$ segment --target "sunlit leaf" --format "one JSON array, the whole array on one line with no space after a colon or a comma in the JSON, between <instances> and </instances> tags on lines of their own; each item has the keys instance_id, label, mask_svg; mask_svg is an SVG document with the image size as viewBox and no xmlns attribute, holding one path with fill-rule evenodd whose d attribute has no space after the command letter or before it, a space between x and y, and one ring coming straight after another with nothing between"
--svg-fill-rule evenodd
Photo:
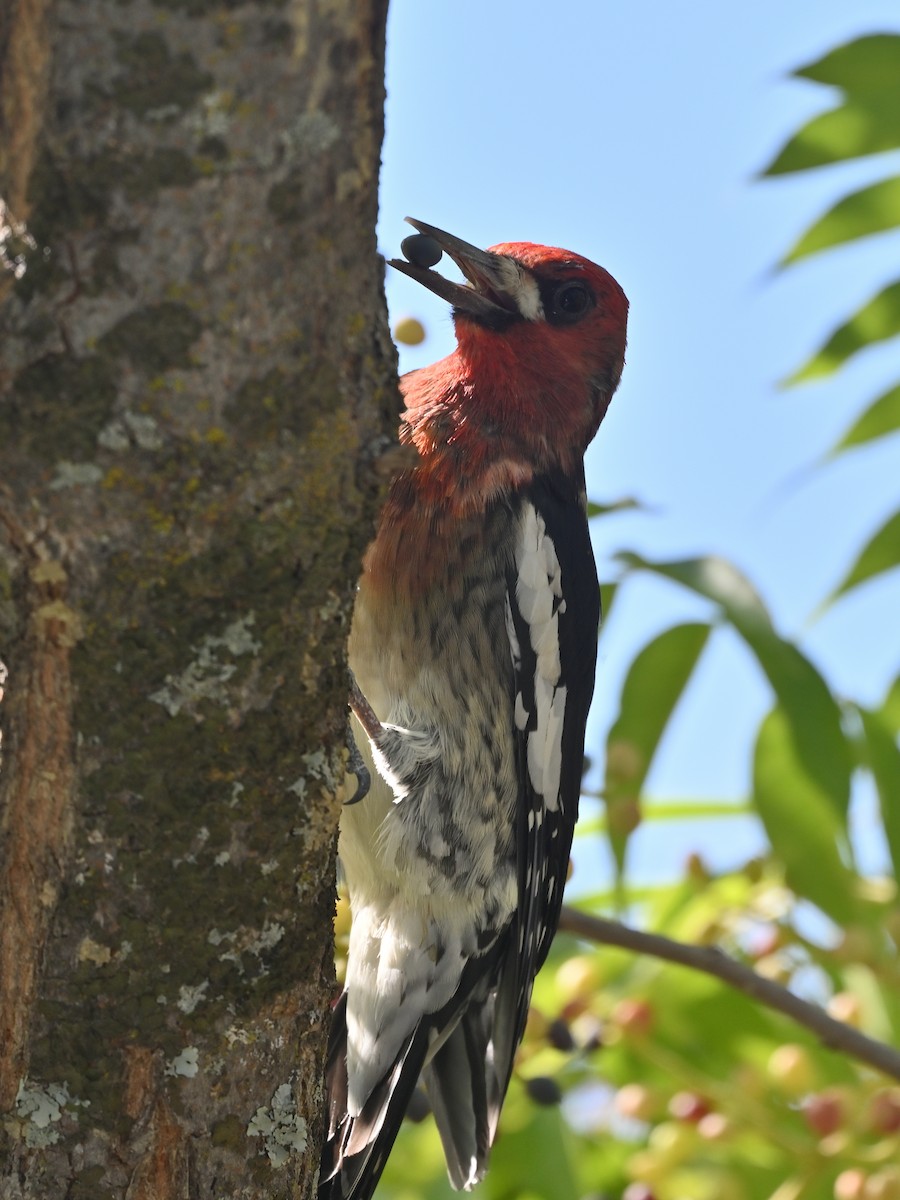
<instances>
[{"instance_id":1,"label":"sunlit leaf","mask_svg":"<svg viewBox=\"0 0 900 1200\"><path fill-rule=\"evenodd\" d=\"M785 266L813 253L844 243L900 226L900 176L877 183L844 197L807 230L798 240L782 261Z\"/></svg>"},{"instance_id":2,"label":"sunlit leaf","mask_svg":"<svg viewBox=\"0 0 900 1200\"><path fill-rule=\"evenodd\" d=\"M709 636L709 627L704 624L685 624L669 629L654 639L641 650L631 665L622 688L619 713L609 733L607 741L604 792L607 808L609 836L618 867L622 869L627 841L633 826L632 817L655 752L672 713L693 671ZM630 817L626 822L617 819L624 813Z\"/></svg>"},{"instance_id":3,"label":"sunlit leaf","mask_svg":"<svg viewBox=\"0 0 900 1200\"><path fill-rule=\"evenodd\" d=\"M842 826L827 795L822 790L798 752L790 719L777 707L765 719L760 728L755 750L753 769L754 801L774 851L785 865L787 881L798 894L810 900L838 922L846 922L855 913L854 878L840 857L838 845L844 841Z\"/></svg>"},{"instance_id":4,"label":"sunlit leaf","mask_svg":"<svg viewBox=\"0 0 900 1200\"><path fill-rule=\"evenodd\" d=\"M885 288L844 324L834 331L825 344L799 369L785 381L786 386L830 375L854 355L868 346L893 337L900 333L900 280Z\"/></svg>"},{"instance_id":5,"label":"sunlit leaf","mask_svg":"<svg viewBox=\"0 0 900 1200\"><path fill-rule=\"evenodd\" d=\"M817 82L841 88L850 95L877 96L887 99L893 96L900 100L900 36L891 33L868 35L838 46L820 59L795 70L794 75Z\"/></svg>"},{"instance_id":6,"label":"sunlit leaf","mask_svg":"<svg viewBox=\"0 0 900 1200\"><path fill-rule=\"evenodd\" d=\"M863 548L849 571L830 597L831 602L856 587L878 575L895 568L900 564L900 509L888 519L888 520L870 539Z\"/></svg>"},{"instance_id":7,"label":"sunlit leaf","mask_svg":"<svg viewBox=\"0 0 900 1200\"><path fill-rule=\"evenodd\" d=\"M878 793L883 827L893 863L895 877L900 881L900 749L897 744L896 735L882 715L858 709L865 735L867 763L874 779Z\"/></svg>"},{"instance_id":8,"label":"sunlit leaf","mask_svg":"<svg viewBox=\"0 0 900 1200\"><path fill-rule=\"evenodd\" d=\"M799 752L822 791L830 798L836 814L845 822L849 802L852 756L842 729L840 709L821 675L795 645L781 638L773 628L767 610L750 583L733 565L717 557L671 562L652 562L630 553L617 556L627 567L651 571L680 584L717 604L725 616L754 654L767 677L792 725Z\"/></svg>"},{"instance_id":9,"label":"sunlit leaf","mask_svg":"<svg viewBox=\"0 0 900 1200\"><path fill-rule=\"evenodd\" d=\"M865 411L849 428L831 451L832 455L867 443L900 430L900 384L881 396L868 407Z\"/></svg>"},{"instance_id":10,"label":"sunlit leaf","mask_svg":"<svg viewBox=\"0 0 900 1200\"><path fill-rule=\"evenodd\" d=\"M866 102L861 100L850 102L815 117L787 142L762 174L773 176L820 167L831 163L891 150L900 145L900 124L896 112L884 107L880 101Z\"/></svg>"},{"instance_id":11,"label":"sunlit leaf","mask_svg":"<svg viewBox=\"0 0 900 1200\"><path fill-rule=\"evenodd\" d=\"M861 38L837 48L819 60L797 70L795 76L840 88L845 95L841 106L812 119L784 146L765 173L775 175L891 149L900 144L900 37L893 34L879 34Z\"/></svg>"}]
</instances>

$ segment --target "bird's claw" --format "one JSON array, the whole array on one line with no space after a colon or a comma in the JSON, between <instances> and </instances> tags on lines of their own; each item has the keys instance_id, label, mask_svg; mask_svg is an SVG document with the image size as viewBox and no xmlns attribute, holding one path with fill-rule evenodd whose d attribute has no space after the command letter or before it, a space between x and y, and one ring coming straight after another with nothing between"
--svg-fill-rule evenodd
<instances>
[{"instance_id":1,"label":"bird's claw","mask_svg":"<svg viewBox=\"0 0 900 1200\"><path fill-rule=\"evenodd\" d=\"M347 806L355 805L365 798L371 788L371 775L364 761L354 738L352 730L348 722L347 741L349 756L348 769L350 774L355 775L357 782L357 786L352 796L343 802Z\"/></svg>"},{"instance_id":2,"label":"bird's claw","mask_svg":"<svg viewBox=\"0 0 900 1200\"><path fill-rule=\"evenodd\" d=\"M365 732L370 738L375 739L383 733L383 727L360 688L351 670L350 674L349 706ZM371 775L364 761L354 738L352 728L348 725L349 770L357 778L357 787L352 797L345 801L345 805L354 805L364 799L371 787Z\"/></svg>"}]
</instances>

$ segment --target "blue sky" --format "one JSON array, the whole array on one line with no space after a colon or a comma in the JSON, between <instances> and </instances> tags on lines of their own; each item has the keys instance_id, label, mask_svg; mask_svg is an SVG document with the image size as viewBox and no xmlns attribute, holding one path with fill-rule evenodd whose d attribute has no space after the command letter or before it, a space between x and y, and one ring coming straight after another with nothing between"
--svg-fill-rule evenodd
<instances>
[{"instance_id":1,"label":"blue sky","mask_svg":"<svg viewBox=\"0 0 900 1200\"><path fill-rule=\"evenodd\" d=\"M900 473L896 439L810 470L858 412L900 378L897 342L869 350L830 380L784 391L778 385L838 324L899 272L900 232L832 252L780 274L773 267L803 229L841 194L900 167L898 154L770 182L755 178L793 130L833 101L827 88L787 78L791 69L862 33L900 30L897 0L760 0L751 7L701 0L690 3L514 0L393 0L389 25L387 131L383 160L379 245L387 255L396 253L410 213L481 245L523 239L563 246L597 260L617 277L632 302L626 376L587 460L589 495L600 501L636 495L654 510L595 522L594 537L602 574L611 575L610 555L627 547L657 558L717 552L739 564L761 592L782 632L798 638L839 692L874 704L900 667L900 603L896 575L858 590L813 624L808 618L864 542L896 506ZM738 798L747 792L753 731L769 705L768 691L740 645L719 635L676 717L648 783L655 796ZM588 749L599 753L627 664L650 635L704 610L662 583L639 581L623 590L605 633ZM742 859L754 843L753 827L741 821L723 839L724 827L651 829L637 842L636 876L671 874L694 844L721 866ZM422 348L401 348L402 371L449 353L454 341L446 304L391 271L386 284L392 315L416 314L429 331Z\"/></svg>"}]
</instances>

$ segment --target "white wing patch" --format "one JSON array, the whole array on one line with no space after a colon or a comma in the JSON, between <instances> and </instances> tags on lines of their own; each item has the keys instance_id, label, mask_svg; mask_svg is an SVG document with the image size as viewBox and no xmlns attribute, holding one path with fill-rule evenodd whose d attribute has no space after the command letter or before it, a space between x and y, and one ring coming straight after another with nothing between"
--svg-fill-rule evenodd
<instances>
[{"instance_id":1,"label":"white wing patch","mask_svg":"<svg viewBox=\"0 0 900 1200\"><path fill-rule=\"evenodd\" d=\"M555 811L558 807L562 757L562 741L567 689L559 685L561 676L559 632L559 611L564 608L559 559L543 519L532 504L527 504L523 510L518 551L518 574L516 582L516 601L520 612L529 629L530 642L536 658L534 689L536 725L527 735L527 764L531 783L549 811ZM517 727L520 703L517 699Z\"/></svg>"}]
</instances>

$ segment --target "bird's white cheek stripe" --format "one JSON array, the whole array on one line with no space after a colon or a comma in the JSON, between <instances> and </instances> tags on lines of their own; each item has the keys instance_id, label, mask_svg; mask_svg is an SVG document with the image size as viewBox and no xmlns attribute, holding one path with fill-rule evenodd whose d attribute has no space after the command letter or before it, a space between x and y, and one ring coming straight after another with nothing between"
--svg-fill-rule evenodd
<instances>
[{"instance_id":1,"label":"bird's white cheek stripe","mask_svg":"<svg viewBox=\"0 0 900 1200\"><path fill-rule=\"evenodd\" d=\"M505 258L499 268L501 289L513 298L522 317L531 321L540 320L545 316L537 282L532 274L511 258Z\"/></svg>"},{"instance_id":2,"label":"bird's white cheek stripe","mask_svg":"<svg viewBox=\"0 0 900 1200\"><path fill-rule=\"evenodd\" d=\"M527 505L522 516L516 599L519 609L528 626L531 645L536 661L534 688L536 727L528 734L527 761L530 780L536 792L543 797L546 808L554 812L558 808L562 758L562 745L567 688L560 685L561 673L559 634L559 611L563 606L561 569L552 539L547 533L544 521L533 505ZM517 696L516 723L520 728L522 701Z\"/></svg>"}]
</instances>

